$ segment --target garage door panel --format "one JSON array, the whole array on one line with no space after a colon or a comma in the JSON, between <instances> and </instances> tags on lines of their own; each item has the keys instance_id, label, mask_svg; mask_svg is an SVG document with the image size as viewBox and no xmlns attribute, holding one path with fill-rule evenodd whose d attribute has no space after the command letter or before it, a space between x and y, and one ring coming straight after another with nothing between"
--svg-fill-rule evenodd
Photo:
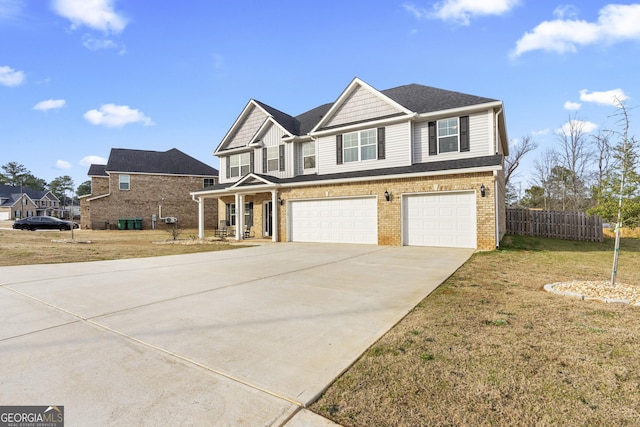
<instances>
[{"instance_id":1,"label":"garage door panel","mask_svg":"<svg viewBox=\"0 0 640 427\"><path fill-rule=\"evenodd\" d=\"M290 235L291 241L348 243L362 243L377 244L377 202L375 198L348 198L344 199L313 200L305 201L290 201Z\"/></svg>"},{"instance_id":2,"label":"garage door panel","mask_svg":"<svg viewBox=\"0 0 640 427\"><path fill-rule=\"evenodd\" d=\"M455 247L476 248L476 205L474 192L460 192L462 193L426 194L407 195L403 197L403 219L404 245Z\"/></svg>"}]
</instances>

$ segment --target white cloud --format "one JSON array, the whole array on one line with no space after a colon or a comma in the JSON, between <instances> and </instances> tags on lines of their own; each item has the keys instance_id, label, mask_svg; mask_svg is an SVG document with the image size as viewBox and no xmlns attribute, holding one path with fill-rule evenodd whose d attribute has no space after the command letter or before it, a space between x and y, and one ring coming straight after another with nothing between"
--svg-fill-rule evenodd
<instances>
[{"instance_id":1,"label":"white cloud","mask_svg":"<svg viewBox=\"0 0 640 427\"><path fill-rule=\"evenodd\" d=\"M106 165L107 163L107 159L103 157L96 155L88 155L81 159L79 163L82 166L89 166L93 164L97 164Z\"/></svg>"},{"instance_id":2,"label":"white cloud","mask_svg":"<svg viewBox=\"0 0 640 427\"><path fill-rule=\"evenodd\" d=\"M560 5L555 8L553 12L554 16L559 19L572 18L578 15L579 10L573 5Z\"/></svg>"},{"instance_id":3,"label":"white cloud","mask_svg":"<svg viewBox=\"0 0 640 427\"><path fill-rule=\"evenodd\" d=\"M91 123L95 125L103 125L107 127L121 127L131 123L141 123L145 126L149 126L154 124L152 120L139 110L133 109L125 105L103 104L98 111L95 109L88 111L84 114L84 118Z\"/></svg>"},{"instance_id":4,"label":"white cloud","mask_svg":"<svg viewBox=\"0 0 640 427\"><path fill-rule=\"evenodd\" d=\"M562 127L556 130L556 134L570 134L572 129L576 130L580 130L584 133L590 133L599 127L597 124L588 121L584 121L573 119L563 124Z\"/></svg>"},{"instance_id":5,"label":"white cloud","mask_svg":"<svg viewBox=\"0 0 640 427\"><path fill-rule=\"evenodd\" d=\"M480 16L489 15L501 15L510 11L520 3L520 0L484 0L480 1L476 0L443 0L434 5L433 17L445 21L451 21L466 26L470 24L470 19Z\"/></svg>"},{"instance_id":6,"label":"white cloud","mask_svg":"<svg viewBox=\"0 0 640 427\"><path fill-rule=\"evenodd\" d=\"M574 19L558 19L541 23L517 41L513 56L517 57L528 51L540 50L559 53L576 52L578 47L598 43L613 43L628 40L640 41L640 4L625 5L611 4L600 9L597 22L590 22ZM560 12L555 12L558 17Z\"/></svg>"},{"instance_id":7,"label":"white cloud","mask_svg":"<svg viewBox=\"0 0 640 427\"><path fill-rule=\"evenodd\" d=\"M17 86L21 84L25 81L25 76L23 72L15 70L8 66L0 66L0 85L2 85L10 87Z\"/></svg>"},{"instance_id":8,"label":"white cloud","mask_svg":"<svg viewBox=\"0 0 640 427\"><path fill-rule=\"evenodd\" d=\"M82 26L105 32L119 33L124 30L128 22L126 18L121 14L115 11L113 5L116 0L53 0L53 8L56 13L72 22L72 29L76 29Z\"/></svg>"},{"instance_id":9,"label":"white cloud","mask_svg":"<svg viewBox=\"0 0 640 427\"><path fill-rule=\"evenodd\" d=\"M539 136L546 135L550 133L550 129L548 128L545 129L532 131L531 134L534 136Z\"/></svg>"},{"instance_id":10,"label":"white cloud","mask_svg":"<svg viewBox=\"0 0 640 427\"><path fill-rule=\"evenodd\" d=\"M413 4L409 3L405 3L402 5L405 10L411 14L417 19L421 19L425 18L429 16L429 12L426 9L418 7Z\"/></svg>"},{"instance_id":11,"label":"white cloud","mask_svg":"<svg viewBox=\"0 0 640 427\"><path fill-rule=\"evenodd\" d=\"M621 90L623 89L617 88L612 90L604 91L596 91L589 93L586 89L580 90L580 100L584 102L590 102L595 103L600 105L613 106L615 107L618 106L618 102L622 102L630 98Z\"/></svg>"},{"instance_id":12,"label":"white cloud","mask_svg":"<svg viewBox=\"0 0 640 427\"><path fill-rule=\"evenodd\" d=\"M55 166L56 164L56 168L61 169L68 170L66 169L71 169L72 166L71 165L68 161L62 160L57 160Z\"/></svg>"},{"instance_id":13,"label":"white cloud","mask_svg":"<svg viewBox=\"0 0 640 427\"><path fill-rule=\"evenodd\" d=\"M63 107L66 103L66 101L62 99L56 100L51 99L43 101L37 103L33 108L35 110L43 111L47 111L53 109L58 109Z\"/></svg>"},{"instance_id":14,"label":"white cloud","mask_svg":"<svg viewBox=\"0 0 640 427\"><path fill-rule=\"evenodd\" d=\"M567 110L573 111L578 110L581 108L582 104L575 102L570 101L566 101L564 104L564 108Z\"/></svg>"}]
</instances>

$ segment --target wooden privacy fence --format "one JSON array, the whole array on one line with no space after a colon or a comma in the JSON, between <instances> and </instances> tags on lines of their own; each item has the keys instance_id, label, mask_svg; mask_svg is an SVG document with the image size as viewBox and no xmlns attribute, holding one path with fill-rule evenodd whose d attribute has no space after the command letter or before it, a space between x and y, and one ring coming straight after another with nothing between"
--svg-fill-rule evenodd
<instances>
[{"instance_id":1,"label":"wooden privacy fence","mask_svg":"<svg viewBox=\"0 0 640 427\"><path fill-rule=\"evenodd\" d=\"M506 213L507 233L518 235L524 235L546 237L571 240L603 242L603 222L601 218L594 215L589 217L584 212L568 211L549 211L514 208L509 208Z\"/></svg>"}]
</instances>

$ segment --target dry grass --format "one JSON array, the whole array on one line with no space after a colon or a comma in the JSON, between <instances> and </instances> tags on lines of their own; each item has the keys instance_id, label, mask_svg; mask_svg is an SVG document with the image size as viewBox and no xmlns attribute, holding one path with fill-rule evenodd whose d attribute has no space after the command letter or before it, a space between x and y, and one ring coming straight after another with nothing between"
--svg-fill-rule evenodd
<instances>
[{"instance_id":1,"label":"dry grass","mask_svg":"<svg viewBox=\"0 0 640 427\"><path fill-rule=\"evenodd\" d=\"M157 244L172 239L170 232L159 230L120 231L74 230L74 240L71 242L71 231L38 231L0 230L0 266L77 262L118 259L148 257L203 252L230 249L234 247L224 242L216 242L212 244ZM196 241L197 230L182 230L179 238L185 242Z\"/></svg>"},{"instance_id":2,"label":"dry grass","mask_svg":"<svg viewBox=\"0 0 640 427\"><path fill-rule=\"evenodd\" d=\"M344 426L493 425L636 426L640 421L640 308L573 299L547 293L541 289L545 284L576 279L607 280L610 274L613 242L609 240L601 244L562 241L549 239L510 238L501 251L477 254L381 339L310 408ZM640 239L623 239L617 279L630 284L640 284Z\"/></svg>"}]
</instances>

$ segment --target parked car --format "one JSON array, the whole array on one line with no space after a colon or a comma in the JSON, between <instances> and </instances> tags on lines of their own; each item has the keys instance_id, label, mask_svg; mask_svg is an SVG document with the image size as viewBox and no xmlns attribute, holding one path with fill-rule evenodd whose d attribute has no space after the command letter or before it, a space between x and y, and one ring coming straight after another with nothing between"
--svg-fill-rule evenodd
<instances>
[{"instance_id":1,"label":"parked car","mask_svg":"<svg viewBox=\"0 0 640 427\"><path fill-rule=\"evenodd\" d=\"M70 221L64 221L54 217L46 216L33 216L14 221L13 229L31 230L32 231L38 229L57 229L61 231L71 229L71 227L75 228L79 228L78 224Z\"/></svg>"}]
</instances>

